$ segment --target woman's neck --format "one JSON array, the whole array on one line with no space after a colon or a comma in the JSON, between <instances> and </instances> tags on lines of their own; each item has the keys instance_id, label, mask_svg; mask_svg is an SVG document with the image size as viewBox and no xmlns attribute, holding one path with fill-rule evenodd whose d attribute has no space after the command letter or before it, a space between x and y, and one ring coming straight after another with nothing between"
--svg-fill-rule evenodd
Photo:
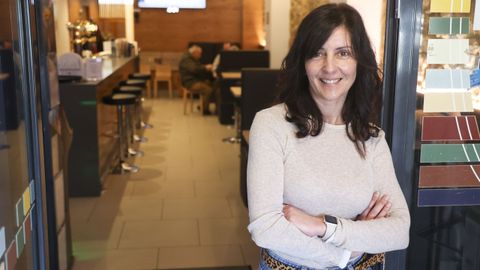
<instances>
[{"instance_id":1,"label":"woman's neck","mask_svg":"<svg viewBox=\"0 0 480 270\"><path fill-rule=\"evenodd\" d=\"M323 121L329 124L336 125L341 125L345 124L341 115L326 115L322 113L323 119Z\"/></svg>"}]
</instances>

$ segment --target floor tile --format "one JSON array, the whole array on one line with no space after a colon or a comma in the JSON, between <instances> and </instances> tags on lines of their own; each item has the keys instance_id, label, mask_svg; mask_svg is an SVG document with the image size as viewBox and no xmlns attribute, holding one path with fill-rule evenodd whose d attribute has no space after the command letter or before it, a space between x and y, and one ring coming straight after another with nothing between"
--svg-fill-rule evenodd
<instances>
[{"instance_id":1,"label":"floor tile","mask_svg":"<svg viewBox=\"0 0 480 270\"><path fill-rule=\"evenodd\" d=\"M166 219L198 218L232 217L232 214L228 202L225 198L220 198L216 199L206 198L199 199L198 197L194 199L165 199L164 204L165 204L163 218Z\"/></svg>"},{"instance_id":2,"label":"floor tile","mask_svg":"<svg viewBox=\"0 0 480 270\"><path fill-rule=\"evenodd\" d=\"M87 221L89 218L93 210L95 205L98 200L98 198L94 197L78 198L74 197L69 199L70 217L71 221Z\"/></svg>"},{"instance_id":3,"label":"floor tile","mask_svg":"<svg viewBox=\"0 0 480 270\"><path fill-rule=\"evenodd\" d=\"M141 182L136 182L134 186L134 190L130 198L135 199L135 198L140 199L163 198L194 198L194 183L191 181L167 181L163 182L155 181L143 181Z\"/></svg>"},{"instance_id":4,"label":"floor tile","mask_svg":"<svg viewBox=\"0 0 480 270\"><path fill-rule=\"evenodd\" d=\"M146 166L148 167L140 168L140 170L136 173L134 173L130 174L129 181L136 181L149 180L162 179L165 175L164 166L157 166L159 167L151 166Z\"/></svg>"},{"instance_id":5,"label":"floor tile","mask_svg":"<svg viewBox=\"0 0 480 270\"><path fill-rule=\"evenodd\" d=\"M161 198L152 198L154 199L145 198L134 200L125 198L120 201L118 205L98 204L92 213L91 220L98 220L100 221L106 218L113 216L123 220L150 220L161 219L162 213L162 208L163 202Z\"/></svg>"},{"instance_id":6,"label":"floor tile","mask_svg":"<svg viewBox=\"0 0 480 270\"><path fill-rule=\"evenodd\" d=\"M187 246L198 245L199 243L198 224L196 220L167 220L165 221L130 221L126 222L120 241L119 248L131 248L154 247L160 247Z\"/></svg>"},{"instance_id":7,"label":"floor tile","mask_svg":"<svg viewBox=\"0 0 480 270\"><path fill-rule=\"evenodd\" d=\"M233 218L223 219L218 218L218 219L199 219L200 237L200 243L203 245L234 244L248 243L251 238L249 233L246 228L248 223L245 219Z\"/></svg>"},{"instance_id":8,"label":"floor tile","mask_svg":"<svg viewBox=\"0 0 480 270\"><path fill-rule=\"evenodd\" d=\"M260 249L253 241L249 241L247 242L242 244L241 247L245 262L246 265L250 265L253 269L257 269L260 258Z\"/></svg>"},{"instance_id":9,"label":"floor tile","mask_svg":"<svg viewBox=\"0 0 480 270\"><path fill-rule=\"evenodd\" d=\"M173 268L204 267L227 266L236 266L244 264L241 248L237 245L229 245L225 246L211 246L189 247L159 248L158 265L158 269Z\"/></svg>"},{"instance_id":10,"label":"floor tile","mask_svg":"<svg viewBox=\"0 0 480 270\"><path fill-rule=\"evenodd\" d=\"M205 197L209 198L216 197L220 197L225 198L229 196L234 196L239 194L239 184L232 181L196 181L195 184L195 193L196 197Z\"/></svg>"},{"instance_id":11,"label":"floor tile","mask_svg":"<svg viewBox=\"0 0 480 270\"><path fill-rule=\"evenodd\" d=\"M248 217L248 210L244 204L242 199L238 193L237 194L233 196L229 196L227 199L229 203L229 205L232 211L233 216L236 217Z\"/></svg>"},{"instance_id":12,"label":"floor tile","mask_svg":"<svg viewBox=\"0 0 480 270\"><path fill-rule=\"evenodd\" d=\"M235 181L237 184L240 178L240 169L238 168L220 168L220 172L221 178L223 181Z\"/></svg>"},{"instance_id":13,"label":"floor tile","mask_svg":"<svg viewBox=\"0 0 480 270\"><path fill-rule=\"evenodd\" d=\"M221 180L220 173L219 169L217 167L207 166L199 165L201 166L192 166L188 168L184 166L168 166L167 171L166 178L170 181L180 181L184 180L193 181L212 181Z\"/></svg>"},{"instance_id":14,"label":"floor tile","mask_svg":"<svg viewBox=\"0 0 480 270\"><path fill-rule=\"evenodd\" d=\"M91 222L79 222L81 221L72 222L71 227L74 253L80 252L81 253L105 250L116 249L118 246L120 238L124 225L124 221L117 219L106 220Z\"/></svg>"},{"instance_id":15,"label":"floor tile","mask_svg":"<svg viewBox=\"0 0 480 270\"><path fill-rule=\"evenodd\" d=\"M158 250L154 248L155 249L134 249L112 250L106 251L105 253L87 254L77 254L75 258L75 264L72 270L125 270L156 269Z\"/></svg>"}]
</instances>

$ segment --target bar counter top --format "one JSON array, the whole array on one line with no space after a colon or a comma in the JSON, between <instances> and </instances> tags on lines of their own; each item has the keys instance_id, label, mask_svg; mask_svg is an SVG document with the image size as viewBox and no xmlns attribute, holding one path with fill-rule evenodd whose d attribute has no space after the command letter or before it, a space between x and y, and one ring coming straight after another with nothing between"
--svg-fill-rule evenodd
<instances>
[{"instance_id":1,"label":"bar counter top","mask_svg":"<svg viewBox=\"0 0 480 270\"><path fill-rule=\"evenodd\" d=\"M102 76L100 79L96 80L84 80L72 82L72 83L77 84L93 85L97 85L99 84L110 77L118 75L115 73L131 61L135 61L136 57L117 58L113 57L115 58L107 58L103 59L102 70Z\"/></svg>"},{"instance_id":2,"label":"bar counter top","mask_svg":"<svg viewBox=\"0 0 480 270\"><path fill-rule=\"evenodd\" d=\"M138 57L131 57L127 58L118 58L104 59L101 79L93 81L81 80L83 81L64 82L60 84L60 98L66 112L69 123L73 130L73 139L69 155L68 168L69 190L70 196L99 196L103 187L103 180L111 171L118 158L118 140L116 136L116 127L117 116L115 106L104 105L102 101L103 97L111 94L113 89L123 80L127 80L130 73L138 72Z\"/></svg>"}]
</instances>

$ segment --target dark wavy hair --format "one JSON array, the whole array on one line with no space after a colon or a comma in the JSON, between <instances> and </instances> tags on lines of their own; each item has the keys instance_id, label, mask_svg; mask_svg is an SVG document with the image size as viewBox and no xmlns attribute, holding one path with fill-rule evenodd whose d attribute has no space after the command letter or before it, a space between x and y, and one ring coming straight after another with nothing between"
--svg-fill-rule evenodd
<instances>
[{"instance_id":1,"label":"dark wavy hair","mask_svg":"<svg viewBox=\"0 0 480 270\"><path fill-rule=\"evenodd\" d=\"M337 27L344 26L350 35L353 53L357 63L357 71L356 78L347 95L342 111L342 117L346 124L346 131L349 137L355 144L360 155L365 159L365 142L371 137L378 137L379 128L374 125L378 122L378 117L381 105L382 83L374 54L360 14L353 8L346 4L327 4L319 7L310 12L303 20L299 26L296 36L290 49L282 64L280 82L280 92L277 102L286 104L287 109L286 120L295 124L298 129L295 135L299 138L303 138L309 135L316 136L321 132L323 125L323 117L321 112L311 95L305 68L305 62L314 57Z\"/></svg>"}]
</instances>

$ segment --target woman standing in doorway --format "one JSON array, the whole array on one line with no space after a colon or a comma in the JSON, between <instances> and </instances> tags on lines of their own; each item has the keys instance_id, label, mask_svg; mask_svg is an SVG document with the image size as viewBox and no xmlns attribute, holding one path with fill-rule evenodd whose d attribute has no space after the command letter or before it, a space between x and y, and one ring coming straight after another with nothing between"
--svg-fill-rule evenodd
<instances>
[{"instance_id":1,"label":"woman standing in doorway","mask_svg":"<svg viewBox=\"0 0 480 270\"><path fill-rule=\"evenodd\" d=\"M282 92L279 97L279 104L257 113L251 128L247 174L250 223L248 227L256 244L262 248L260 269L354 269L360 266L364 269L375 269L383 264L383 252L407 248L409 240L410 217L406 202L396 178L389 149L383 131L373 124L378 120L381 98L381 81L375 57L360 15L356 10L346 4L328 4L313 10L301 23L291 48L283 62L282 69L283 75Z\"/></svg>"}]
</instances>

